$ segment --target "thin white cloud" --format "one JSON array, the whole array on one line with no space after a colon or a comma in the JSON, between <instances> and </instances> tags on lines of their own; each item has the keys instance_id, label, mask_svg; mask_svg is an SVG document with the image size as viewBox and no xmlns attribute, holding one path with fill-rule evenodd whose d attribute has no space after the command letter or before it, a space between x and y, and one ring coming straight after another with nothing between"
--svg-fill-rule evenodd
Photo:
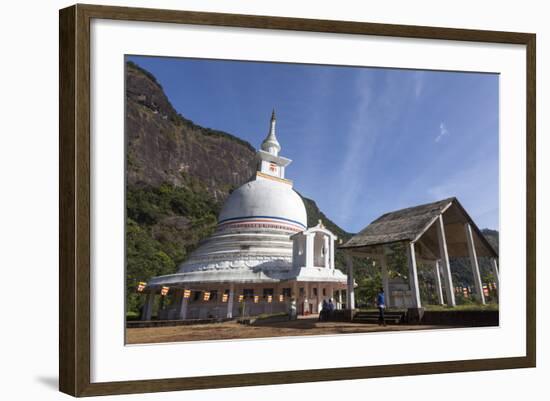
<instances>
[{"instance_id":1,"label":"thin white cloud","mask_svg":"<svg viewBox=\"0 0 550 401\"><path fill-rule=\"evenodd\" d=\"M344 140L347 148L344 161L341 166L339 177L340 187L340 213L337 217L340 224L347 224L353 215L353 211L357 205L357 200L360 194L365 190L364 186L365 174L369 160L372 155L378 135L378 131L373 129L373 125L374 116L371 110L372 104L372 90L373 84L371 74L367 71L361 73L358 77L355 85L358 99L354 117L349 122L349 126Z\"/></svg>"},{"instance_id":2,"label":"thin white cloud","mask_svg":"<svg viewBox=\"0 0 550 401\"><path fill-rule=\"evenodd\" d=\"M441 141L441 139L445 136L446 136L450 135L450 131L447 128L445 123L443 122L441 122L439 128L439 134L436 136L435 141L436 143Z\"/></svg>"}]
</instances>

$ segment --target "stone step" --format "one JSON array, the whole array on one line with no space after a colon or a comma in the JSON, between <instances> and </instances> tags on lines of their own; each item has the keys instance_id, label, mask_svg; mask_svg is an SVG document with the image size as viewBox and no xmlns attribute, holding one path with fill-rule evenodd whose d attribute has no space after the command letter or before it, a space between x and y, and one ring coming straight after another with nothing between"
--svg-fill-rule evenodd
<instances>
[{"instance_id":1,"label":"stone step","mask_svg":"<svg viewBox=\"0 0 550 401\"><path fill-rule=\"evenodd\" d=\"M378 323L379 313L376 311L364 311L358 312L354 315L353 321L359 323ZM385 314L384 319L386 323L400 324L405 321L405 313L401 312L396 312L387 311Z\"/></svg>"},{"instance_id":2,"label":"stone step","mask_svg":"<svg viewBox=\"0 0 550 401\"><path fill-rule=\"evenodd\" d=\"M359 312L354 315L354 317L378 317L378 312ZM404 316L405 315L404 313L396 312L389 312L384 314L387 317L391 317L400 318Z\"/></svg>"},{"instance_id":3,"label":"stone step","mask_svg":"<svg viewBox=\"0 0 550 401\"><path fill-rule=\"evenodd\" d=\"M355 318L354 317L353 322L358 323L378 323L378 317L374 318L375 317L364 317L362 318ZM386 323L400 324L401 322L401 318L391 318L385 317L385 319L384 319Z\"/></svg>"}]
</instances>

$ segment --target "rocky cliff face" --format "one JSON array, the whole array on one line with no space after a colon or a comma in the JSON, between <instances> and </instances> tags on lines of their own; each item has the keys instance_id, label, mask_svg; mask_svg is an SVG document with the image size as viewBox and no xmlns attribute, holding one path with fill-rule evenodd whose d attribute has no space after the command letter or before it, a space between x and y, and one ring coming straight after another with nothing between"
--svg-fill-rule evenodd
<instances>
[{"instance_id":1,"label":"rocky cliff face","mask_svg":"<svg viewBox=\"0 0 550 401\"><path fill-rule=\"evenodd\" d=\"M255 170L255 149L248 143L230 134L201 127L186 119L177 113L164 93L162 88L153 76L133 63L128 63L126 74L126 125L127 147L127 183L129 187L142 186L158 186L164 183L182 186L187 184L187 176L201 181L209 193L217 200L223 200L230 190L248 180Z\"/></svg>"}]
</instances>

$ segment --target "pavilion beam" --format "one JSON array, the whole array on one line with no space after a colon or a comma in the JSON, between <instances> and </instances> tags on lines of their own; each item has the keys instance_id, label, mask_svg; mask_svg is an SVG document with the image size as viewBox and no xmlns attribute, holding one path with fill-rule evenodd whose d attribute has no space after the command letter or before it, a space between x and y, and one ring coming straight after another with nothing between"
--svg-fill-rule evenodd
<instances>
[{"instance_id":1,"label":"pavilion beam","mask_svg":"<svg viewBox=\"0 0 550 401\"><path fill-rule=\"evenodd\" d=\"M491 258L491 262L493 273L493 274L495 277L496 282L496 286L497 296L499 296L500 288L500 277L497 259L495 258Z\"/></svg>"},{"instance_id":2,"label":"pavilion beam","mask_svg":"<svg viewBox=\"0 0 550 401\"><path fill-rule=\"evenodd\" d=\"M387 264L387 259L385 253L378 258L381 268L382 285L385 295L386 308L387 307L391 307L390 303L389 282L389 278Z\"/></svg>"},{"instance_id":3,"label":"pavilion beam","mask_svg":"<svg viewBox=\"0 0 550 401\"><path fill-rule=\"evenodd\" d=\"M353 271L353 261L352 256L347 253L346 252L347 275L347 291L346 296L347 294L347 309L354 310L355 308L354 282Z\"/></svg>"},{"instance_id":4,"label":"pavilion beam","mask_svg":"<svg viewBox=\"0 0 550 401\"><path fill-rule=\"evenodd\" d=\"M452 278L447 247L443 218L440 214L436 223L436 228L438 240L441 264L441 267L443 271L443 275L445 283L445 287L447 300L447 305L452 307L456 306L456 303Z\"/></svg>"},{"instance_id":5,"label":"pavilion beam","mask_svg":"<svg viewBox=\"0 0 550 401\"><path fill-rule=\"evenodd\" d=\"M436 290L438 301L440 305L444 305L444 301L443 294L441 279L440 272L440 261L436 259L433 265L434 267L434 274L435 280Z\"/></svg>"},{"instance_id":6,"label":"pavilion beam","mask_svg":"<svg viewBox=\"0 0 550 401\"><path fill-rule=\"evenodd\" d=\"M482 285L480 273L474 241L471 226L468 222L464 226L468 248L468 251L472 270L474 279L474 283L479 301L484 305L486 303Z\"/></svg>"},{"instance_id":7,"label":"pavilion beam","mask_svg":"<svg viewBox=\"0 0 550 401\"><path fill-rule=\"evenodd\" d=\"M409 275L409 283L411 292L411 296L413 304L412 307L415 308L421 308L421 302L419 289L416 259L414 242L409 242L407 246L408 265Z\"/></svg>"},{"instance_id":8,"label":"pavilion beam","mask_svg":"<svg viewBox=\"0 0 550 401\"><path fill-rule=\"evenodd\" d=\"M154 299L155 294L150 292L151 293L147 293L145 302L141 318L142 321L146 321L151 320L153 307Z\"/></svg>"}]
</instances>

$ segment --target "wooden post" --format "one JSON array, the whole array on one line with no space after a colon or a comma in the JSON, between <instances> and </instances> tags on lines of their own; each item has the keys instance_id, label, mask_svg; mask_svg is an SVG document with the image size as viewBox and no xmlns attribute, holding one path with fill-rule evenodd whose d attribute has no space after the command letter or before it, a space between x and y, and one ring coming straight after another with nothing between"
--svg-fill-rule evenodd
<instances>
[{"instance_id":1,"label":"wooden post","mask_svg":"<svg viewBox=\"0 0 550 401\"><path fill-rule=\"evenodd\" d=\"M418 281L415 250L413 242L409 242L407 246L408 265L409 279L409 283L411 292L411 296L413 304L412 307L415 308L421 308L421 302Z\"/></svg>"},{"instance_id":2,"label":"wooden post","mask_svg":"<svg viewBox=\"0 0 550 401\"><path fill-rule=\"evenodd\" d=\"M384 290L385 296L386 307L388 308L391 307L390 302L389 281L386 255L382 254L379 259L379 262L381 266L382 286Z\"/></svg>"},{"instance_id":3,"label":"wooden post","mask_svg":"<svg viewBox=\"0 0 550 401\"><path fill-rule=\"evenodd\" d=\"M484 305L485 303L485 297L483 291L481 279L477 257L471 226L468 222L464 226L465 230L468 249L471 266L477 295L480 302Z\"/></svg>"},{"instance_id":4,"label":"wooden post","mask_svg":"<svg viewBox=\"0 0 550 401\"><path fill-rule=\"evenodd\" d=\"M354 286L353 269L353 262L352 258L350 254L346 253L347 275L348 275L347 280L347 309L354 310L355 308Z\"/></svg>"},{"instance_id":5,"label":"wooden post","mask_svg":"<svg viewBox=\"0 0 550 401\"><path fill-rule=\"evenodd\" d=\"M444 301L440 273L440 265L439 260L435 260L434 265L434 274L435 280L436 290L438 301L440 305L444 305Z\"/></svg>"},{"instance_id":6,"label":"wooden post","mask_svg":"<svg viewBox=\"0 0 550 401\"><path fill-rule=\"evenodd\" d=\"M448 306L456 307L456 303L454 294L454 290L449 260L447 248L446 239L444 228L444 224L442 215L441 214L435 224L436 224L436 228L438 239L440 255L440 259L442 264L441 267L443 271L443 275L445 282L447 301Z\"/></svg>"}]
</instances>

